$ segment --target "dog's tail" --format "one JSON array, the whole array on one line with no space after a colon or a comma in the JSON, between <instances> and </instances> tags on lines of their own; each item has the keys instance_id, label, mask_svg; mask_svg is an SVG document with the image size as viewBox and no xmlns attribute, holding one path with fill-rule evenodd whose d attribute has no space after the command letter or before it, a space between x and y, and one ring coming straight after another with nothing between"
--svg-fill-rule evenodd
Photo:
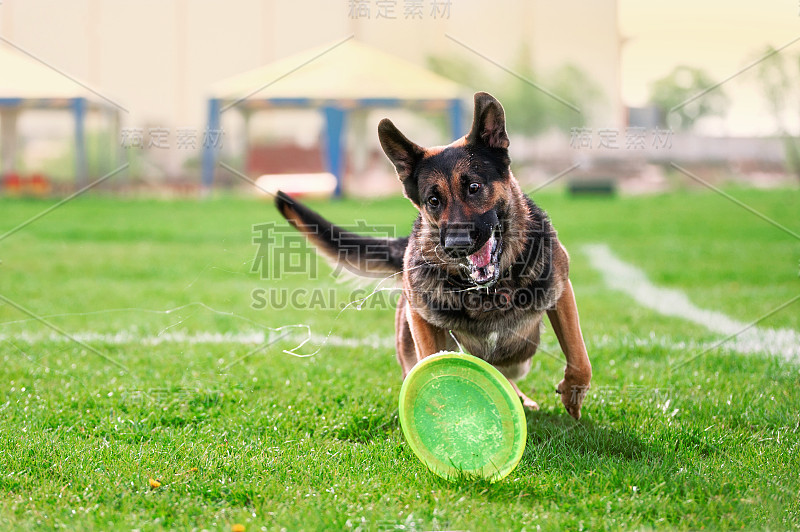
<instances>
[{"instance_id":1,"label":"dog's tail","mask_svg":"<svg viewBox=\"0 0 800 532\"><path fill-rule=\"evenodd\" d=\"M275 197L275 204L281 214L313 244L317 247L326 258L337 266L341 266L358 275L369 277L383 277L401 272L403 268L403 258L408 242L408 237L395 238L389 237L371 237L359 235L346 230L330 222L298 201L279 190Z\"/></svg>"}]
</instances>

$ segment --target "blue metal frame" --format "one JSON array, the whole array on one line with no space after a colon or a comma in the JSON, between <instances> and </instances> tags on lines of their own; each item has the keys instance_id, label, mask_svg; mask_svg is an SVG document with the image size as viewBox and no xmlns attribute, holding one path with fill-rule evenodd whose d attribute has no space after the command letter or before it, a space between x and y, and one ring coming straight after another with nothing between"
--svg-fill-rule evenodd
<instances>
[{"instance_id":1,"label":"blue metal frame","mask_svg":"<svg viewBox=\"0 0 800 532\"><path fill-rule=\"evenodd\" d=\"M88 165L85 132L85 122L87 106L87 102L85 98L74 98L72 101L72 109L74 117L75 135L75 175L76 185L80 188L85 184L88 179Z\"/></svg>"},{"instance_id":2,"label":"blue metal frame","mask_svg":"<svg viewBox=\"0 0 800 532\"><path fill-rule=\"evenodd\" d=\"M454 99L449 102L450 123L452 138L455 140L466 133L463 128L463 112L461 99Z\"/></svg>"},{"instance_id":3,"label":"blue metal frame","mask_svg":"<svg viewBox=\"0 0 800 532\"><path fill-rule=\"evenodd\" d=\"M202 182L204 187L209 188L213 185L214 175L217 155L214 144L205 139L204 140L202 159ZM208 100L207 130L211 131L220 129L220 114L221 100L213 98Z\"/></svg>"},{"instance_id":4,"label":"blue metal frame","mask_svg":"<svg viewBox=\"0 0 800 532\"><path fill-rule=\"evenodd\" d=\"M429 99L416 99L406 100L398 98L365 98L343 99L313 98L302 98L272 97L261 99L253 98L236 102L230 107L254 107L258 108L269 107L296 107L300 108L336 106L349 108L366 107L402 107L407 105L438 106L445 108L457 100Z\"/></svg>"},{"instance_id":5,"label":"blue metal frame","mask_svg":"<svg viewBox=\"0 0 800 532\"><path fill-rule=\"evenodd\" d=\"M0 107L15 107L20 106L23 102L23 98L0 98Z\"/></svg>"},{"instance_id":6,"label":"blue metal frame","mask_svg":"<svg viewBox=\"0 0 800 532\"><path fill-rule=\"evenodd\" d=\"M334 193L335 197L341 197L342 193L344 170L344 156L343 133L347 111L340 108L332 106L327 106L323 108L326 124L326 142L325 151L326 167L328 171L336 177L336 187Z\"/></svg>"}]
</instances>

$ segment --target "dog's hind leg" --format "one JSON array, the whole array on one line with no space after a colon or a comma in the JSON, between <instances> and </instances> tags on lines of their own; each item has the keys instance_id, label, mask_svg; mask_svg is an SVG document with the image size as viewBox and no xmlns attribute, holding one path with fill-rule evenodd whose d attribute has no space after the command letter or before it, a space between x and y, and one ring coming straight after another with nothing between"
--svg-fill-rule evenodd
<instances>
[{"instance_id":1,"label":"dog's hind leg","mask_svg":"<svg viewBox=\"0 0 800 532\"><path fill-rule=\"evenodd\" d=\"M403 380L418 361L413 338L411 332L406 314L406 309L407 305L405 297L401 296L398 302L395 319L396 342L397 360L401 364Z\"/></svg>"},{"instance_id":2,"label":"dog's hind leg","mask_svg":"<svg viewBox=\"0 0 800 532\"><path fill-rule=\"evenodd\" d=\"M521 391L517 385L514 381L508 380L513 388L522 401L524 407L536 411L538 411L540 407L537 403Z\"/></svg>"},{"instance_id":3,"label":"dog's hind leg","mask_svg":"<svg viewBox=\"0 0 800 532\"><path fill-rule=\"evenodd\" d=\"M506 366L495 365L495 368L499 370L508 380L512 387L523 403L524 407L534 410L539 410L539 405L532 399L520 390L515 381L524 378L530 370L532 363L532 358L528 358L527 360Z\"/></svg>"}]
</instances>

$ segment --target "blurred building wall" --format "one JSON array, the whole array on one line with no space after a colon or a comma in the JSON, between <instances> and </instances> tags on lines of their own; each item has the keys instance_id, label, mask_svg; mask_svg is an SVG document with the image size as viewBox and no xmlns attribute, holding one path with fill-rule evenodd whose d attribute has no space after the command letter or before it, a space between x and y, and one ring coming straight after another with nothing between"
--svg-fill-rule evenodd
<instances>
[{"instance_id":1,"label":"blurred building wall","mask_svg":"<svg viewBox=\"0 0 800 532\"><path fill-rule=\"evenodd\" d=\"M50 65L87 82L94 89L122 104L130 112L122 114L122 127L195 128L201 132L205 125L205 97L208 86L219 80L308 48L334 42L352 34L364 42L423 65L430 54L463 57L481 65L499 84L510 75L452 40L460 41L501 65L510 68L524 46L528 48L534 68L548 70L569 60L587 72L602 87L607 104L593 122L596 127L620 127L623 119L619 75L620 48L616 0L564 0L556 3L549 0L469 0L437 1L441 10L449 3L449 13L433 14L434 0L422 0L423 11L406 18L406 0L396 0L393 19L378 17L377 0L370 0L370 17L355 17L351 0L304 0L289 2L277 0L194 0L120 2L111 0L4 0L0 6L0 29L2 36ZM171 149L159 157L167 173L178 173L183 160L197 154Z\"/></svg>"}]
</instances>

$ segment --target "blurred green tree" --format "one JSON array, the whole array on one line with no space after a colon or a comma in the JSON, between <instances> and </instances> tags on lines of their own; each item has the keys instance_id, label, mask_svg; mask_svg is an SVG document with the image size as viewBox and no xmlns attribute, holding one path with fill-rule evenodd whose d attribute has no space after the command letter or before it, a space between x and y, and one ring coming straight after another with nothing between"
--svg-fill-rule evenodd
<instances>
[{"instance_id":1,"label":"blurred green tree","mask_svg":"<svg viewBox=\"0 0 800 532\"><path fill-rule=\"evenodd\" d=\"M800 140L797 136L792 134L786 119L789 109L792 105L797 106L797 89L800 85L800 55L791 56L783 55L771 45L764 50L763 59L759 62L757 68L757 79L764 97L768 104L778 129L777 133L783 140L785 149L787 170L792 173L800 180Z\"/></svg>"},{"instance_id":2,"label":"blurred green tree","mask_svg":"<svg viewBox=\"0 0 800 532\"><path fill-rule=\"evenodd\" d=\"M665 119L666 125L675 130L687 131L693 128L701 118L715 116L724 116L730 101L725 93L706 72L700 69L684 65L676 66L667 76L657 80L651 84L651 90L650 103L658 108Z\"/></svg>"},{"instance_id":3,"label":"blurred green tree","mask_svg":"<svg viewBox=\"0 0 800 532\"><path fill-rule=\"evenodd\" d=\"M565 64L546 75L538 75L534 70L528 49L523 47L518 54L510 74L499 84L491 79L476 63L465 59L442 56L428 56L428 69L477 91L487 91L499 99L506 111L507 126L510 131L532 136L554 129L568 132L571 128L584 126L591 115L591 108L604 99L603 90L584 71L572 64Z\"/></svg>"}]
</instances>

